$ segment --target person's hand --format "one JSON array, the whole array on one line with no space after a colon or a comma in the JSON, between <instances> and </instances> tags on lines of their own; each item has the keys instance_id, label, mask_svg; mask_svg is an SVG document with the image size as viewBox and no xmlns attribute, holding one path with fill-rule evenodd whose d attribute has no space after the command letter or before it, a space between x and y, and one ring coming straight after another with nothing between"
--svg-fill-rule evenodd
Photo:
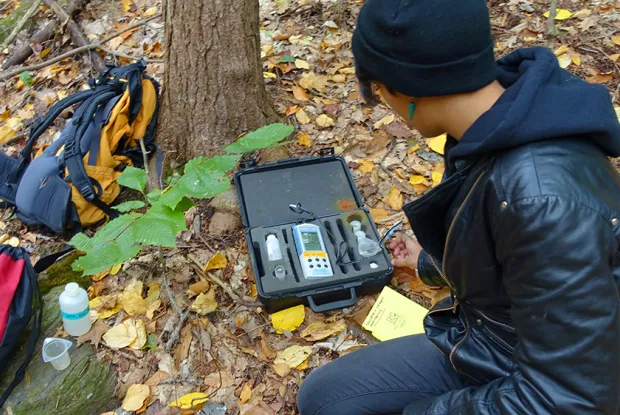
<instances>
[{"instance_id":1,"label":"person's hand","mask_svg":"<svg viewBox=\"0 0 620 415\"><path fill-rule=\"evenodd\" d=\"M408 267L413 269L417 269L419 255L423 249L417 240L411 239L399 232L389 243L389 247L392 251L394 257L393 262L394 266L399 267Z\"/></svg>"}]
</instances>

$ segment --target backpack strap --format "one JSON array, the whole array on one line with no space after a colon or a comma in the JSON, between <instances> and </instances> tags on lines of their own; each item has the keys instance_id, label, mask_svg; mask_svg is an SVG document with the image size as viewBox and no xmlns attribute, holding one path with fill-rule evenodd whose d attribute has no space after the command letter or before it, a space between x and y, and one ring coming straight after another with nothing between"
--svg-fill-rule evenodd
<instances>
[{"instance_id":1,"label":"backpack strap","mask_svg":"<svg viewBox=\"0 0 620 415\"><path fill-rule=\"evenodd\" d=\"M26 370L29 365L35 350L36 344L39 337L42 325L43 307L42 297L39 289L37 275L33 267L28 260L26 261L26 265L33 289L34 300L33 303L35 306L35 316L31 324L31 328L28 340L26 355L25 359L18 368L12 381L4 392L0 398L0 407L2 407L12 392L23 379L25 376Z\"/></svg>"}]
</instances>

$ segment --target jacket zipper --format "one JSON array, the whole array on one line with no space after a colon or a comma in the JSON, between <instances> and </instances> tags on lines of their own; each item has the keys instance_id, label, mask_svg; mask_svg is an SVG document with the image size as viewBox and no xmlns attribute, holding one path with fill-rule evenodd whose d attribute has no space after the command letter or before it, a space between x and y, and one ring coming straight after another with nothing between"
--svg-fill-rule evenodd
<instances>
[{"instance_id":1,"label":"jacket zipper","mask_svg":"<svg viewBox=\"0 0 620 415\"><path fill-rule=\"evenodd\" d=\"M435 258L429 255L431 262L433 266L439 274L442 279L450 289L452 297L453 297L453 305L451 308L454 313L456 313L456 309L458 305L458 297L456 296L456 292L455 290L445 275L436 262ZM440 310L435 310L438 311L442 311Z\"/></svg>"},{"instance_id":2,"label":"jacket zipper","mask_svg":"<svg viewBox=\"0 0 620 415\"><path fill-rule=\"evenodd\" d=\"M444 256L442 265L442 269L446 269L446 261L448 244L454 225L457 220L459 215L468 201L476 187L486 172L485 168L476 180L467 194L463 202L457 211L452 221L447 234L444 249ZM465 317L466 331L464 336L452 349L449 355L449 359L455 371L460 373L454 364L453 357L458 348L469 336L469 323L467 317L464 311ZM456 292L446 276L445 273L438 269L437 265L434 262L434 258L431 257L432 261L438 271L444 280L446 281L452 292L454 300L454 304L451 308L456 314L456 308L458 304L458 297L456 296ZM437 312L447 310L445 309L430 311L428 315Z\"/></svg>"},{"instance_id":3,"label":"jacket zipper","mask_svg":"<svg viewBox=\"0 0 620 415\"><path fill-rule=\"evenodd\" d=\"M489 329L485 326L484 328L483 326L483 332L485 332L489 338L490 338L498 344L500 348L504 348L507 353L511 354L514 352L514 348L505 341L495 334Z\"/></svg>"},{"instance_id":4,"label":"jacket zipper","mask_svg":"<svg viewBox=\"0 0 620 415\"><path fill-rule=\"evenodd\" d=\"M512 333L516 332L515 328L508 325L504 323L498 321L488 316L481 311L480 310L476 310L480 315L482 317L488 321L503 328L508 331Z\"/></svg>"}]
</instances>

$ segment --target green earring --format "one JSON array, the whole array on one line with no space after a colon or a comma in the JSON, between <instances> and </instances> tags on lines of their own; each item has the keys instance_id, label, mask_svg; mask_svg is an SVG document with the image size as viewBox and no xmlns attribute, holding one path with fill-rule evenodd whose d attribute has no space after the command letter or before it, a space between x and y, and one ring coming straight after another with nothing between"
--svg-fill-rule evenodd
<instances>
[{"instance_id":1,"label":"green earring","mask_svg":"<svg viewBox=\"0 0 620 415\"><path fill-rule=\"evenodd\" d=\"M410 120L413 119L414 114L416 107L416 103L414 102L410 102L409 105L409 118Z\"/></svg>"}]
</instances>

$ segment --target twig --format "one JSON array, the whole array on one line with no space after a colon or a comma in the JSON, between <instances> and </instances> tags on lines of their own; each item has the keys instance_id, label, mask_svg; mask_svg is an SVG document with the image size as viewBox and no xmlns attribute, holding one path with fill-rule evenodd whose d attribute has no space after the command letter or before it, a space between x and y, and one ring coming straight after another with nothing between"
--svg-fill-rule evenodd
<instances>
[{"instance_id":1,"label":"twig","mask_svg":"<svg viewBox=\"0 0 620 415\"><path fill-rule=\"evenodd\" d=\"M89 44L89 42L78 25L55 0L42 0L53 12L61 23L67 25L71 39L76 46L84 46ZM88 55L96 71L100 72L105 69L105 63L103 58L95 51L91 50Z\"/></svg>"},{"instance_id":2,"label":"twig","mask_svg":"<svg viewBox=\"0 0 620 415\"><path fill-rule=\"evenodd\" d=\"M29 19L35 15L41 3L41 0L36 0L31 7L16 25L13 30L8 36L5 40L0 47L0 51L4 50L8 45L12 43Z\"/></svg>"},{"instance_id":3,"label":"twig","mask_svg":"<svg viewBox=\"0 0 620 415\"><path fill-rule=\"evenodd\" d=\"M549 16L547 22L548 48L553 49L554 45L555 39L559 34L559 32L555 25L555 20L557 12L557 0L550 0L550 7Z\"/></svg>"},{"instance_id":4,"label":"twig","mask_svg":"<svg viewBox=\"0 0 620 415\"><path fill-rule=\"evenodd\" d=\"M201 385L201 383L195 381L188 378L183 378L181 379L170 379L161 381L156 385L167 385L181 383L185 383L190 384L197 387Z\"/></svg>"},{"instance_id":5,"label":"twig","mask_svg":"<svg viewBox=\"0 0 620 415\"><path fill-rule=\"evenodd\" d=\"M122 34L135 28L146 24L150 21L161 16L161 14L157 14L115 33L105 38L98 42L79 47L44 62L28 66L24 66L0 73L0 81L8 79L25 71L31 71L40 69L45 67L82 52L95 49L100 49L103 44Z\"/></svg>"},{"instance_id":6,"label":"twig","mask_svg":"<svg viewBox=\"0 0 620 415\"><path fill-rule=\"evenodd\" d=\"M132 60L139 60L144 58L144 56L138 56L140 57L133 56L119 52L103 47L101 47L97 48L111 55L116 57L120 57ZM154 63L162 63L165 61L162 59L152 59L148 58L149 62Z\"/></svg>"},{"instance_id":7,"label":"twig","mask_svg":"<svg viewBox=\"0 0 620 415\"><path fill-rule=\"evenodd\" d=\"M165 346L166 351L168 352L175 346L178 341L180 334L182 328L189 315L190 311L188 310L180 315L180 320L171 334Z\"/></svg>"},{"instance_id":8,"label":"twig","mask_svg":"<svg viewBox=\"0 0 620 415\"><path fill-rule=\"evenodd\" d=\"M244 301L227 286L221 279L214 275L210 273L203 271L204 267L197 258L193 255L189 253L188 258L191 260L197 265L197 271L204 276L221 287L229 296L234 301L239 304L245 305L251 307L257 306L256 304L250 303Z\"/></svg>"},{"instance_id":9,"label":"twig","mask_svg":"<svg viewBox=\"0 0 620 415\"><path fill-rule=\"evenodd\" d=\"M590 45L586 45L589 47L582 46L578 46L577 48L585 51L593 53L597 53L597 52L602 54L610 60L614 65L614 70L620 73L620 67L617 62L612 59L611 58L607 53L602 50Z\"/></svg>"},{"instance_id":10,"label":"twig","mask_svg":"<svg viewBox=\"0 0 620 415\"><path fill-rule=\"evenodd\" d=\"M165 288L171 304L179 316L181 317L183 314L182 310L176 302L176 300L170 288L169 282L167 276L167 272L165 264L165 260L163 257L163 253L161 247L159 247L159 256L160 264L162 268L163 284Z\"/></svg>"}]
</instances>

